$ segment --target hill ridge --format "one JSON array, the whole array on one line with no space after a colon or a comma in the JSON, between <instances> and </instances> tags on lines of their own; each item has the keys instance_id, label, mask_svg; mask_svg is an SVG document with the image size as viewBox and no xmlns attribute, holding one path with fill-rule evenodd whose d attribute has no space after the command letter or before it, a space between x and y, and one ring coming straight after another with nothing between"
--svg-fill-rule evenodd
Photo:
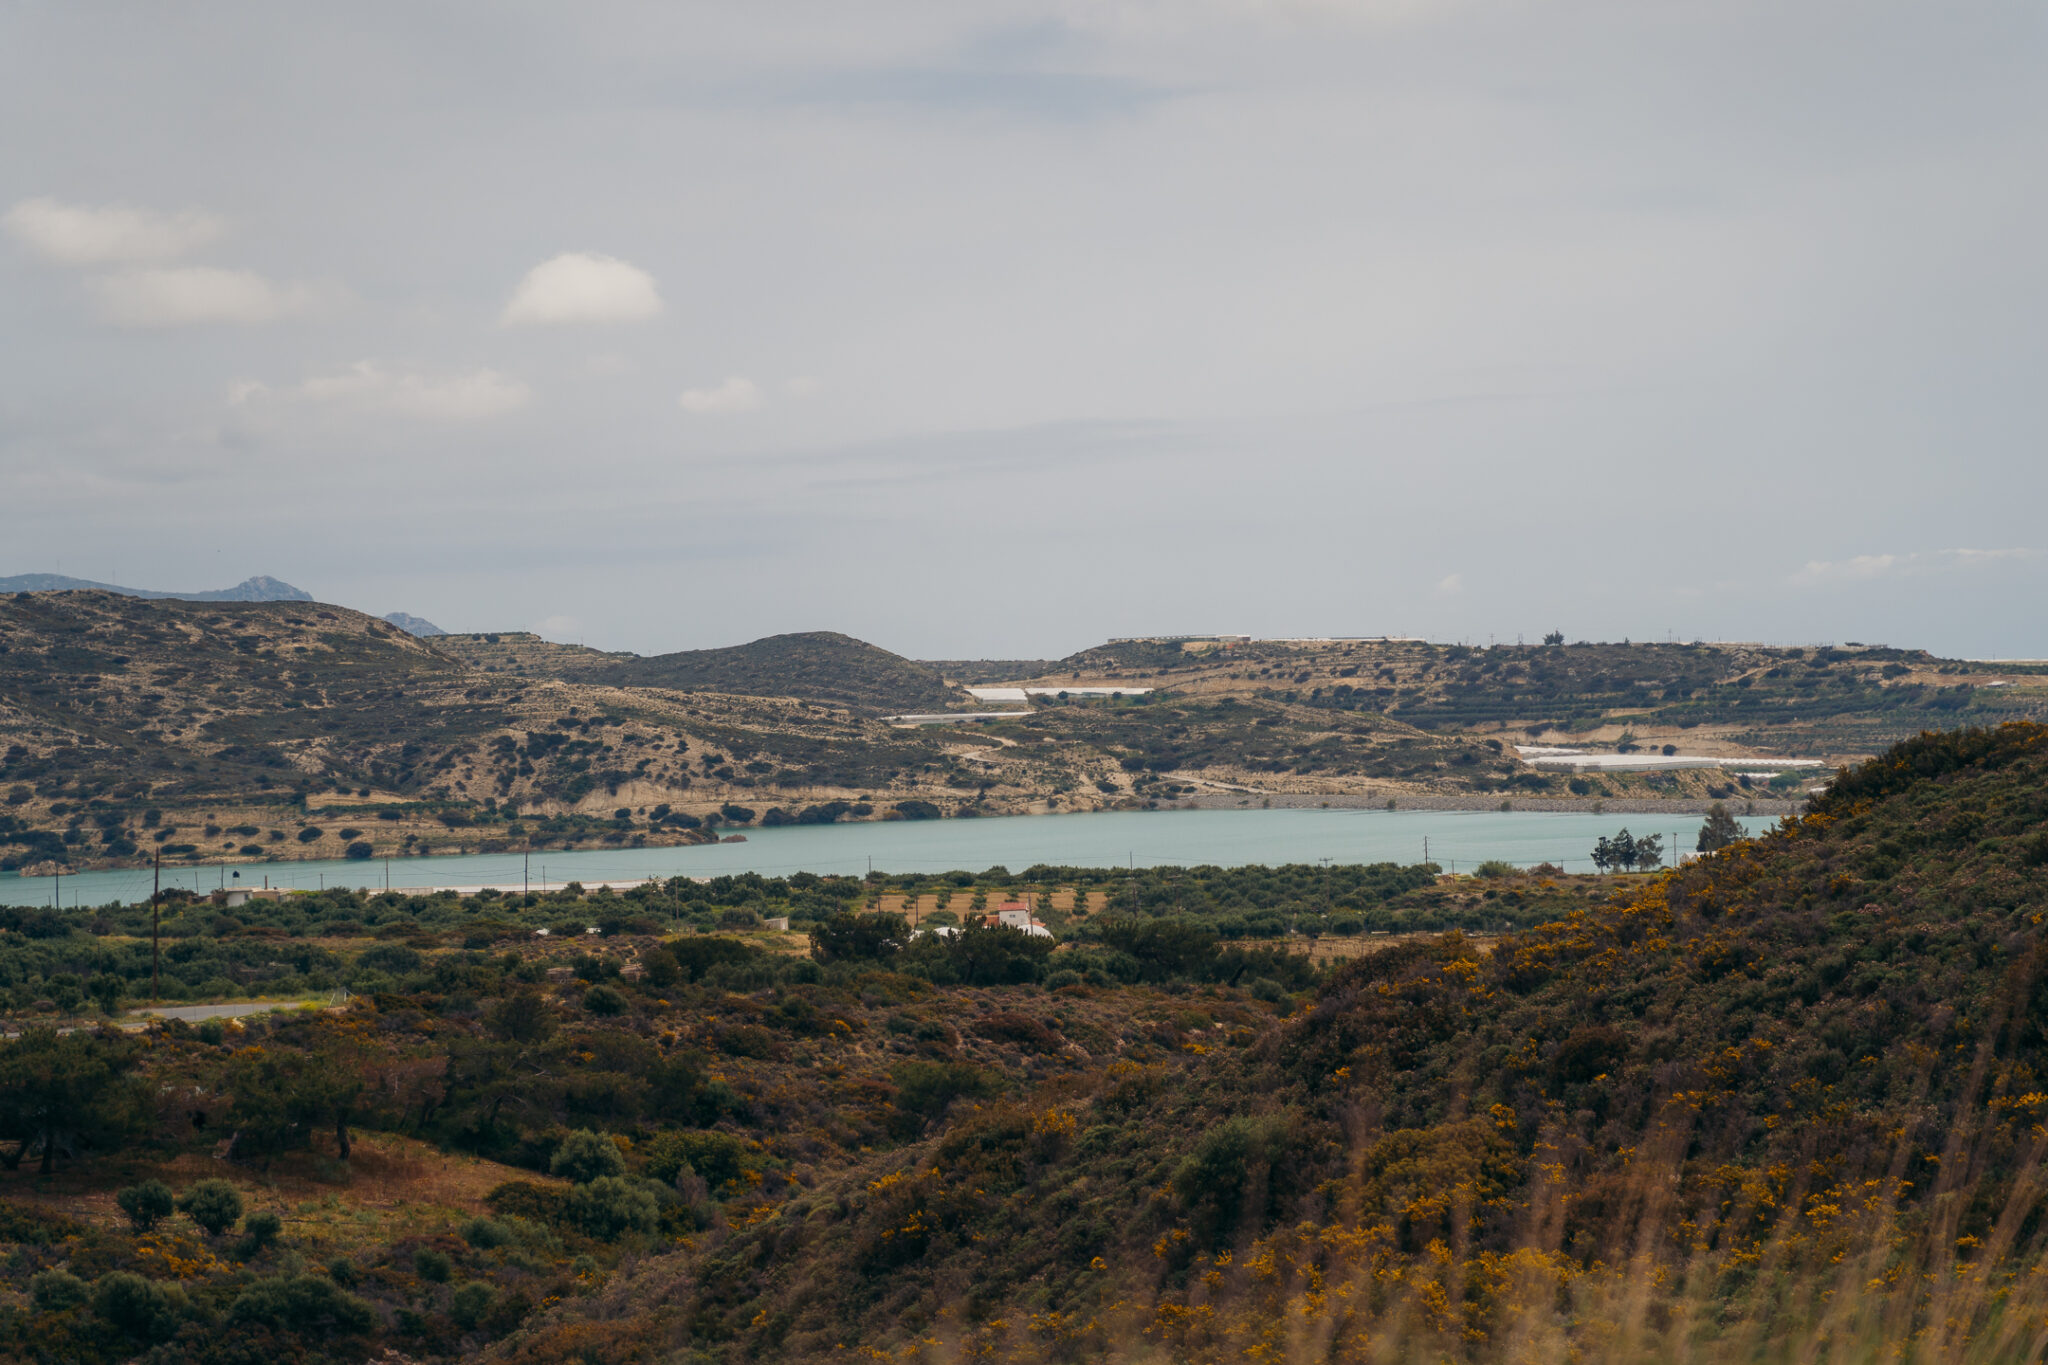
<instances>
[{"instance_id":1,"label":"hill ridge","mask_svg":"<svg viewBox=\"0 0 2048 1365\"><path fill-rule=\"evenodd\" d=\"M620 687L656 687L681 691L712 691L736 695L787 697L845 707L868 716L941 709L966 700L936 669L839 631L805 631L772 635L737 645L677 651L649 656L555 644L528 632L472 633L437 637L440 644L478 666Z\"/></svg>"},{"instance_id":2,"label":"hill ridge","mask_svg":"<svg viewBox=\"0 0 2048 1365\"><path fill-rule=\"evenodd\" d=\"M96 591L149 600L178 600L204 602L258 602L281 601L313 602L313 594L269 575L254 575L229 588L194 592L135 588L53 574L33 573L0 578L0 592Z\"/></svg>"}]
</instances>

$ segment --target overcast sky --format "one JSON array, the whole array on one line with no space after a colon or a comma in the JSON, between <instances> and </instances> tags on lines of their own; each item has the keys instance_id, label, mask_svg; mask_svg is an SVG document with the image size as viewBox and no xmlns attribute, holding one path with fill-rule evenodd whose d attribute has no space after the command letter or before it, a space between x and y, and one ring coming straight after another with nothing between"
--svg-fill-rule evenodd
<instances>
[{"instance_id":1,"label":"overcast sky","mask_svg":"<svg viewBox=\"0 0 2048 1365\"><path fill-rule=\"evenodd\" d=\"M649 652L833 628L921 657L1058 655L1112 635L1219 630L1289 634L1889 641L1972 655L2048 655L2048 83L2039 3L1099 0L1095 3L351 3L343 5L7 4L0 27L0 575L44 570L156 588L212 588L266 572L353 607Z\"/></svg>"}]
</instances>

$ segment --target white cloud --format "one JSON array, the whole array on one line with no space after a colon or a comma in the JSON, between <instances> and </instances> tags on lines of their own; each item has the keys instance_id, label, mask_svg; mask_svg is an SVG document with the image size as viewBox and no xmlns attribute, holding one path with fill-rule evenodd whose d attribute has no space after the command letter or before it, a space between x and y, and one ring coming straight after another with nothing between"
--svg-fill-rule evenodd
<instances>
[{"instance_id":1,"label":"white cloud","mask_svg":"<svg viewBox=\"0 0 2048 1365\"><path fill-rule=\"evenodd\" d=\"M1442 579L1436 585L1437 594L1443 596L1451 596L1461 594L1464 588L1462 574L1453 572Z\"/></svg>"},{"instance_id":2,"label":"white cloud","mask_svg":"<svg viewBox=\"0 0 2048 1365\"><path fill-rule=\"evenodd\" d=\"M486 368L438 378L415 373L390 371L367 359L336 373L310 378L297 385L277 390L250 380L235 385L230 394L231 404L246 407L268 402L339 406L436 420L469 421L498 417L525 407L531 396L527 384Z\"/></svg>"},{"instance_id":3,"label":"white cloud","mask_svg":"<svg viewBox=\"0 0 2048 1365\"><path fill-rule=\"evenodd\" d=\"M1998 561L2031 559L2039 556L2041 552L2037 549L2016 547L1988 550L1965 548L1950 549L1937 552L1959 566L1966 566Z\"/></svg>"},{"instance_id":4,"label":"white cloud","mask_svg":"<svg viewBox=\"0 0 2048 1365\"><path fill-rule=\"evenodd\" d=\"M312 312L333 299L337 291L303 283L278 284L250 270L192 266L127 271L97 279L93 285L105 319L127 327L165 327L206 324L258 325Z\"/></svg>"},{"instance_id":5,"label":"white cloud","mask_svg":"<svg viewBox=\"0 0 2048 1365\"><path fill-rule=\"evenodd\" d=\"M545 618L534 627L535 632L545 640L559 643L580 642L583 627L581 621L573 616L557 614Z\"/></svg>"},{"instance_id":6,"label":"white cloud","mask_svg":"<svg viewBox=\"0 0 2048 1365\"><path fill-rule=\"evenodd\" d=\"M658 316L664 309L653 278L646 272L618 258L589 253L563 253L531 269L521 281L502 316L502 325L611 323L641 321Z\"/></svg>"},{"instance_id":7,"label":"white cloud","mask_svg":"<svg viewBox=\"0 0 2048 1365\"><path fill-rule=\"evenodd\" d=\"M763 405L759 388L745 377L731 376L713 388L685 390L679 397L679 405L689 412L702 415L725 415L754 411Z\"/></svg>"},{"instance_id":8,"label":"white cloud","mask_svg":"<svg viewBox=\"0 0 2048 1365\"><path fill-rule=\"evenodd\" d=\"M1884 576L1899 567L1901 563L1914 557L1889 554L1861 555L1839 561L1810 561L1791 579L1796 583L1815 584L1833 582L1849 582L1864 581Z\"/></svg>"},{"instance_id":9,"label":"white cloud","mask_svg":"<svg viewBox=\"0 0 2048 1365\"><path fill-rule=\"evenodd\" d=\"M1863 582L1895 575L1921 574L1954 568L2033 558L2041 552L2027 548L1982 549L1951 548L1936 551L1861 555L1838 561L1810 561L1787 580L1796 585L1809 586Z\"/></svg>"},{"instance_id":10,"label":"white cloud","mask_svg":"<svg viewBox=\"0 0 2048 1365\"><path fill-rule=\"evenodd\" d=\"M178 257L219 237L224 225L216 216L194 211L166 214L114 205L100 207L67 204L47 197L20 201L1 220L11 235L45 258L67 265L86 265L164 261Z\"/></svg>"}]
</instances>

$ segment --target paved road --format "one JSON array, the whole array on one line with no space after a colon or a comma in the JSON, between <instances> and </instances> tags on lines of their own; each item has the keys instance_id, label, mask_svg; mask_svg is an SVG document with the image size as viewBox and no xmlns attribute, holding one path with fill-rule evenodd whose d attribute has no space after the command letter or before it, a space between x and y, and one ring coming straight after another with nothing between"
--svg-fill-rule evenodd
<instances>
[{"instance_id":1,"label":"paved road","mask_svg":"<svg viewBox=\"0 0 2048 1365\"><path fill-rule=\"evenodd\" d=\"M224 1004L177 1006L131 1010L131 1015L180 1019L189 1022L196 1022L210 1018L233 1018L279 1010L292 1010L300 1007L295 1003L261 1002L245 1002Z\"/></svg>"},{"instance_id":2,"label":"paved road","mask_svg":"<svg viewBox=\"0 0 2048 1365\"><path fill-rule=\"evenodd\" d=\"M128 1032L140 1031L159 1019L172 1018L194 1023L209 1018L234 1018L280 1010L294 1010L300 1007L293 1003L263 1002L164 1007L132 1011L114 1022L115 1027ZM20 1030L10 1024L0 1026L0 1040L20 1037ZM80 1025L69 1025L57 1028L59 1035L76 1032Z\"/></svg>"}]
</instances>

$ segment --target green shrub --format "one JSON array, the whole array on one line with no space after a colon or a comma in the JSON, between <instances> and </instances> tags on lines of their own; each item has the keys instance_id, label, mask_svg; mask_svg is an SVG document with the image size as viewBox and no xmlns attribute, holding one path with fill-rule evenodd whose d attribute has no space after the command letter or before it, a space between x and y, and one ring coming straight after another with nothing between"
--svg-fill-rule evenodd
<instances>
[{"instance_id":1,"label":"green shrub","mask_svg":"<svg viewBox=\"0 0 2048 1365\"><path fill-rule=\"evenodd\" d=\"M661 1133L647 1144L644 1172L648 1178L667 1184L672 1184L686 1173L694 1173L694 1165L689 1159L688 1133L670 1130Z\"/></svg>"},{"instance_id":2,"label":"green shrub","mask_svg":"<svg viewBox=\"0 0 2048 1365\"><path fill-rule=\"evenodd\" d=\"M642 984L650 988L663 989L677 984L682 978L682 968L675 955L667 949L656 947L642 954L640 961L643 969Z\"/></svg>"},{"instance_id":3,"label":"green shrub","mask_svg":"<svg viewBox=\"0 0 2048 1365\"><path fill-rule=\"evenodd\" d=\"M255 1282L234 1300L229 1314L233 1321L260 1323L304 1336L359 1335L372 1331L379 1320L369 1305L337 1288L331 1281L313 1276L282 1276Z\"/></svg>"},{"instance_id":4,"label":"green shrub","mask_svg":"<svg viewBox=\"0 0 2048 1365\"><path fill-rule=\"evenodd\" d=\"M361 953L354 964L360 970L381 972L396 978L420 971L424 963L422 955L416 950L403 944L387 943L374 946Z\"/></svg>"},{"instance_id":5,"label":"green shrub","mask_svg":"<svg viewBox=\"0 0 2048 1365\"><path fill-rule=\"evenodd\" d=\"M884 913L840 913L812 924L809 934L813 958L822 963L882 961L894 956L908 939L908 924L901 915Z\"/></svg>"},{"instance_id":6,"label":"green shrub","mask_svg":"<svg viewBox=\"0 0 2048 1365\"><path fill-rule=\"evenodd\" d=\"M175 1211L175 1198L171 1189L161 1181L153 1179L118 1190L115 1201L127 1217L136 1233L146 1233Z\"/></svg>"},{"instance_id":7,"label":"green shrub","mask_svg":"<svg viewBox=\"0 0 2048 1365\"><path fill-rule=\"evenodd\" d=\"M116 974L102 972L94 975L87 984L87 992L101 1008L102 1012L111 1015L117 1012L121 1000L127 991L127 982Z\"/></svg>"},{"instance_id":8,"label":"green shrub","mask_svg":"<svg viewBox=\"0 0 2048 1365\"><path fill-rule=\"evenodd\" d=\"M184 1303L182 1290L165 1287L132 1272L115 1271L101 1277L92 1290L92 1307L95 1315L132 1337L163 1341L175 1332Z\"/></svg>"},{"instance_id":9,"label":"green shrub","mask_svg":"<svg viewBox=\"0 0 2048 1365\"><path fill-rule=\"evenodd\" d=\"M942 1115L956 1099L980 1097L992 1093L996 1087L993 1077L971 1064L916 1061L897 1066L891 1073L897 1087L895 1102L898 1109L925 1124Z\"/></svg>"},{"instance_id":10,"label":"green shrub","mask_svg":"<svg viewBox=\"0 0 2048 1365\"><path fill-rule=\"evenodd\" d=\"M501 1223L490 1219L478 1218L470 1221L462 1228L462 1236L469 1245L479 1250L489 1250L509 1244L513 1239L512 1232Z\"/></svg>"},{"instance_id":11,"label":"green shrub","mask_svg":"<svg viewBox=\"0 0 2048 1365\"><path fill-rule=\"evenodd\" d=\"M282 1232L283 1224L279 1214L264 1210L250 1213L244 1221L244 1236L236 1246L235 1252L242 1259L249 1259L275 1243Z\"/></svg>"},{"instance_id":12,"label":"green shrub","mask_svg":"<svg viewBox=\"0 0 2048 1365\"><path fill-rule=\"evenodd\" d=\"M569 1134L555 1152L550 1164L551 1173L581 1184L603 1177L624 1175L627 1165L618 1147L607 1135L589 1130L577 1130Z\"/></svg>"},{"instance_id":13,"label":"green shrub","mask_svg":"<svg viewBox=\"0 0 2048 1365\"><path fill-rule=\"evenodd\" d=\"M671 1130L661 1134L650 1143L645 1170L648 1177L664 1184L673 1184L686 1170L701 1176L713 1191L739 1180L747 1167L750 1148L745 1141L730 1134L713 1131L685 1131Z\"/></svg>"},{"instance_id":14,"label":"green shrub","mask_svg":"<svg viewBox=\"0 0 2048 1365\"><path fill-rule=\"evenodd\" d=\"M78 1277L63 1269L51 1269L37 1273L29 1280L30 1297L39 1312L56 1312L78 1307L87 1302L91 1295L91 1287Z\"/></svg>"},{"instance_id":15,"label":"green shrub","mask_svg":"<svg viewBox=\"0 0 2048 1365\"><path fill-rule=\"evenodd\" d=\"M494 1306L496 1295L491 1285L480 1281L470 1281L457 1288L451 1297L449 1315L459 1327L466 1331L475 1329Z\"/></svg>"},{"instance_id":16,"label":"green shrub","mask_svg":"<svg viewBox=\"0 0 2048 1365\"><path fill-rule=\"evenodd\" d=\"M1284 1158L1292 1138L1292 1123L1285 1114L1235 1117L1208 1130L1173 1175L1172 1187L1193 1222L1205 1230L1211 1242L1229 1239L1246 1217L1263 1218L1278 1193L1272 1171Z\"/></svg>"},{"instance_id":17,"label":"green shrub","mask_svg":"<svg viewBox=\"0 0 2048 1365\"><path fill-rule=\"evenodd\" d=\"M451 1278L453 1267L452 1259L447 1253L431 1248L418 1248L412 1258L415 1271L424 1279L436 1283L445 1283Z\"/></svg>"},{"instance_id":18,"label":"green shrub","mask_svg":"<svg viewBox=\"0 0 2048 1365\"><path fill-rule=\"evenodd\" d=\"M207 1233L217 1236L233 1225L243 1214L243 1201L238 1191L227 1180L207 1179L195 1183L178 1202L177 1207Z\"/></svg>"},{"instance_id":19,"label":"green shrub","mask_svg":"<svg viewBox=\"0 0 2048 1365\"><path fill-rule=\"evenodd\" d=\"M525 1043L546 1041L554 1033L555 1023L553 1012L543 997L532 990L520 990L501 999L486 1012L485 1024L500 1040Z\"/></svg>"},{"instance_id":20,"label":"green shrub","mask_svg":"<svg viewBox=\"0 0 2048 1365\"><path fill-rule=\"evenodd\" d=\"M620 1176L606 1175L577 1186L570 1197L569 1210L575 1222L592 1237L608 1241L628 1231L652 1231L658 1221L659 1207L654 1195L645 1188Z\"/></svg>"},{"instance_id":21,"label":"green shrub","mask_svg":"<svg viewBox=\"0 0 2048 1365\"><path fill-rule=\"evenodd\" d=\"M596 985L585 994L583 1002L585 1009L592 1014L608 1017L619 1015L628 1008L628 1001L620 991L609 985Z\"/></svg>"},{"instance_id":22,"label":"green shrub","mask_svg":"<svg viewBox=\"0 0 2048 1365\"><path fill-rule=\"evenodd\" d=\"M1491 859L1478 863L1474 875L1482 878L1493 879L1516 875L1517 869L1512 864L1503 860Z\"/></svg>"},{"instance_id":23,"label":"green shrub","mask_svg":"<svg viewBox=\"0 0 2048 1365\"><path fill-rule=\"evenodd\" d=\"M713 968L722 964L750 964L767 959L767 953L741 940L706 933L667 941L665 948L676 960L686 981L698 982Z\"/></svg>"}]
</instances>

